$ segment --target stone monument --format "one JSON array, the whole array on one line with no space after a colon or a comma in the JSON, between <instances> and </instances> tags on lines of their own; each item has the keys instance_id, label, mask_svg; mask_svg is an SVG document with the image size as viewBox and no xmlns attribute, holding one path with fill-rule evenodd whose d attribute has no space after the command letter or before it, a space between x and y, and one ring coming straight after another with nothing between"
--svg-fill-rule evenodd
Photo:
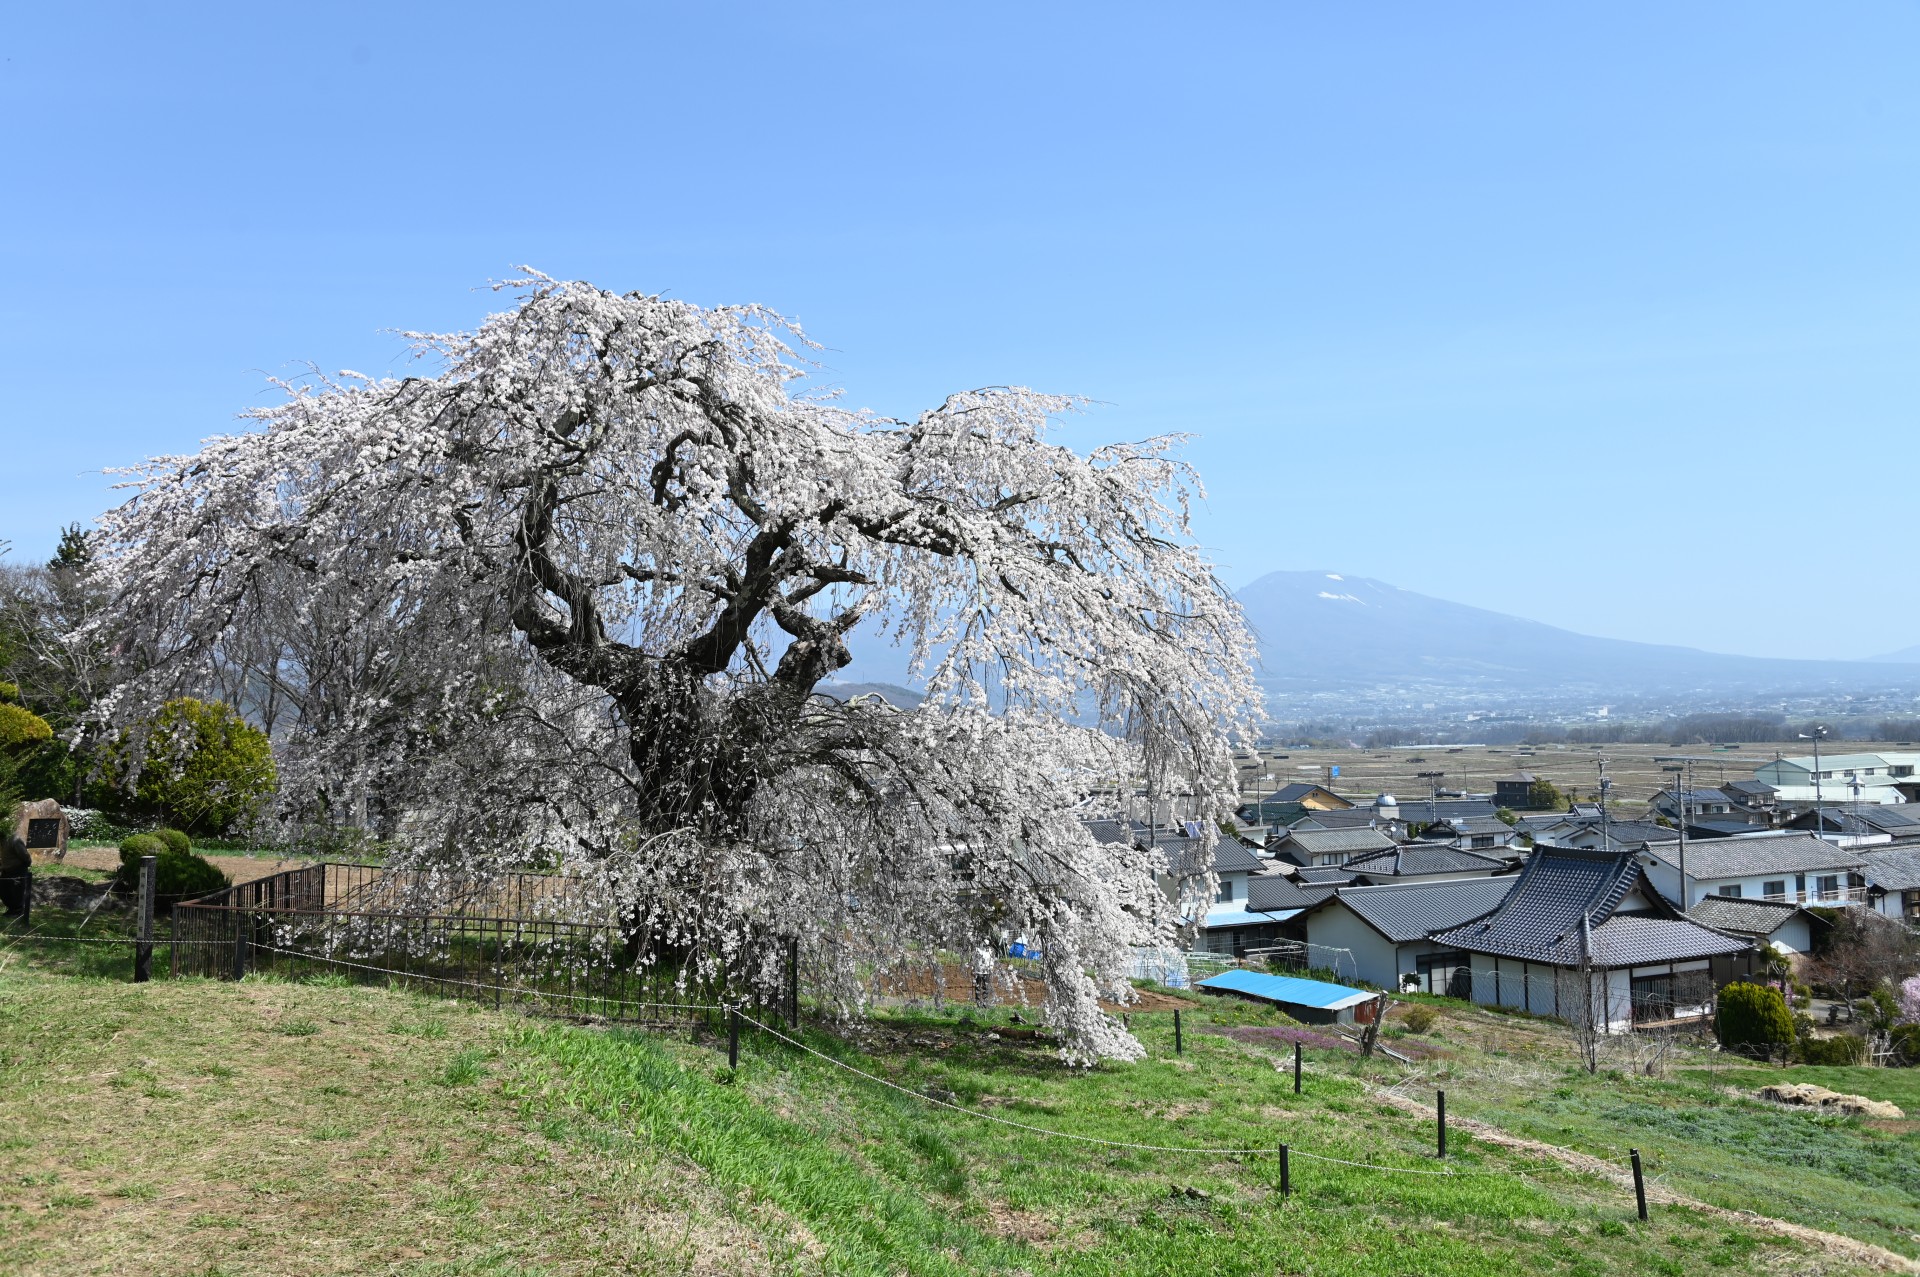
<instances>
[{"instance_id":1,"label":"stone monument","mask_svg":"<svg viewBox=\"0 0 1920 1277\"><path fill-rule=\"evenodd\" d=\"M69 821L60 803L50 798L20 804L12 834L23 843L29 852L40 851L57 859L64 859L68 847Z\"/></svg>"}]
</instances>

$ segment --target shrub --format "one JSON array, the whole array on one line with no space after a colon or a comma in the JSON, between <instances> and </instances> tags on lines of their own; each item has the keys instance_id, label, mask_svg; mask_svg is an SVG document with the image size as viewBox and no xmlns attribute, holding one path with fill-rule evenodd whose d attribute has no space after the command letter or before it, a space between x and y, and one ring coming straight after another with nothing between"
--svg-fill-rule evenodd
<instances>
[{"instance_id":1,"label":"shrub","mask_svg":"<svg viewBox=\"0 0 1920 1277\"><path fill-rule=\"evenodd\" d=\"M139 860L145 856L161 856L168 851L166 844L152 833L141 833L125 838L119 846L121 869L123 876L130 870L137 875Z\"/></svg>"},{"instance_id":2,"label":"shrub","mask_svg":"<svg viewBox=\"0 0 1920 1277\"><path fill-rule=\"evenodd\" d=\"M206 895L230 885L228 877L209 861L188 851L177 851L156 834L137 834L124 839L120 846L121 867L117 879L120 886L129 893L137 891L139 883L139 864L142 856L153 855L156 859L155 900L170 902ZM187 840L176 831L161 831L172 834L181 845Z\"/></svg>"},{"instance_id":3,"label":"shrub","mask_svg":"<svg viewBox=\"0 0 1920 1277\"><path fill-rule=\"evenodd\" d=\"M1920 1067L1920 1023L1909 1023L1896 1026L1889 1035L1893 1064L1905 1067Z\"/></svg>"},{"instance_id":4,"label":"shrub","mask_svg":"<svg viewBox=\"0 0 1920 1277\"><path fill-rule=\"evenodd\" d=\"M1423 1034L1429 1031L1438 1020L1438 1012L1430 1006L1416 1004L1408 1009L1401 1021L1407 1030L1416 1034Z\"/></svg>"},{"instance_id":5,"label":"shrub","mask_svg":"<svg viewBox=\"0 0 1920 1277\"><path fill-rule=\"evenodd\" d=\"M189 831L214 834L258 812L275 788L276 776L269 738L225 704L182 697L168 702L139 728L124 733L104 754L101 783L121 796L136 769L139 776L132 783L133 813L149 818L158 817Z\"/></svg>"},{"instance_id":6,"label":"shrub","mask_svg":"<svg viewBox=\"0 0 1920 1277\"><path fill-rule=\"evenodd\" d=\"M1811 1037L1801 1040L1795 1051L1796 1062L1807 1065L1830 1066L1855 1066L1865 1062L1868 1046L1864 1038L1849 1033L1826 1039Z\"/></svg>"},{"instance_id":7,"label":"shrub","mask_svg":"<svg viewBox=\"0 0 1920 1277\"><path fill-rule=\"evenodd\" d=\"M1736 982L1725 987L1720 994L1715 1026L1719 1040L1725 1049L1751 1055L1769 1057L1777 1050L1791 1045L1795 1039L1795 1023L1781 994L1773 988L1746 982Z\"/></svg>"},{"instance_id":8,"label":"shrub","mask_svg":"<svg viewBox=\"0 0 1920 1277\"><path fill-rule=\"evenodd\" d=\"M176 829L162 828L153 831L151 836L165 844L169 852L176 855L189 855L192 851L192 844L187 834Z\"/></svg>"}]
</instances>

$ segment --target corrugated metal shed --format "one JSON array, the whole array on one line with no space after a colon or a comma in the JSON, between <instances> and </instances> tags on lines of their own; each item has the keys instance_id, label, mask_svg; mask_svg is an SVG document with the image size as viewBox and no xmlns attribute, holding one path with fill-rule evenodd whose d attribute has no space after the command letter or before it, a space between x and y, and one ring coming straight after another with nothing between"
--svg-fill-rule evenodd
<instances>
[{"instance_id":1,"label":"corrugated metal shed","mask_svg":"<svg viewBox=\"0 0 1920 1277\"><path fill-rule=\"evenodd\" d=\"M1237 993L1270 1001L1283 1006L1292 1006L1327 1012L1346 1010L1374 999L1376 994L1336 984L1296 977L1277 976L1237 969L1227 971L1199 982L1197 988Z\"/></svg>"}]
</instances>

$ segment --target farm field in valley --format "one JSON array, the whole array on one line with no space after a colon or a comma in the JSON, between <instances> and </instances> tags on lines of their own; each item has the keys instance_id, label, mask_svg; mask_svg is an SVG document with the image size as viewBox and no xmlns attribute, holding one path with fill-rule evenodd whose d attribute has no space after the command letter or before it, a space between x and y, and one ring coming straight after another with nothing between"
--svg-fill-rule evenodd
<instances>
[{"instance_id":1,"label":"farm field in valley","mask_svg":"<svg viewBox=\"0 0 1920 1277\"><path fill-rule=\"evenodd\" d=\"M1733 1212L1750 1209L1920 1256L1920 1140L1909 1130L1785 1111L1728 1093L1758 1083L1682 1051L1670 1080L1579 1075L1553 1025L1441 1002L1439 1024L1421 1036L1390 1020L1388 1037L1420 1063L1371 1060L1268 1009L1183 996L1186 1052L1174 1054L1170 1014L1135 1014L1149 1059L1082 1070L1061 1065L1046 1042L1007 1034L1009 1011L899 1007L862 1031L805 1033L813 1054L752 1034L731 1076L721 1038L534 1020L343 980L126 983L124 948L0 938L0 1274L516 1274L740 1272L1123 1274L1685 1273L1709 1270L1843 1274L1900 1267L1894 1255L1793 1233ZM1444 1085L1457 1112L1586 1156L1504 1146L1456 1128L1442 1176L1428 1103ZM1639 1225L1623 1175L1628 1144L1647 1153L1655 1200L1652 1223ZM1905 1074L1824 1070L1818 1080L1848 1091L1904 1084ZM1307 1041L1305 1094L1291 1093L1291 1040ZM1275 1145L1291 1144L1291 1199L1281 1199ZM827 1056L898 1084L893 1090L834 1065ZM1152 1145L1250 1150L1197 1156ZM1057 1139L994 1118L1082 1137Z\"/></svg>"},{"instance_id":2,"label":"farm field in valley","mask_svg":"<svg viewBox=\"0 0 1920 1277\"><path fill-rule=\"evenodd\" d=\"M1429 798L1431 781L1418 773L1437 770L1446 774L1437 783L1443 789L1492 794L1496 780L1521 770L1553 782L1564 794L1576 790L1583 801L1597 797L1598 760L1606 759L1616 808L1626 815L1638 815L1656 792L1671 785L1675 777L1662 771L1661 756L1694 756L1694 784L1707 789L1731 780L1752 779L1755 768L1781 755L1792 757L1808 751L1805 741L1770 743L1744 743L1725 750L1702 744L1687 746L1634 744L1513 746L1439 745L1385 749L1283 749L1263 752L1261 766L1242 760L1242 790L1247 799L1295 780L1329 784L1328 768L1340 768L1328 787L1359 803L1385 791L1403 800ZM1896 744L1848 741L1832 743L1828 752L1867 753ZM1837 805L1848 800L1848 792L1837 783L1828 798ZM1274 781L1259 780L1270 773Z\"/></svg>"}]
</instances>

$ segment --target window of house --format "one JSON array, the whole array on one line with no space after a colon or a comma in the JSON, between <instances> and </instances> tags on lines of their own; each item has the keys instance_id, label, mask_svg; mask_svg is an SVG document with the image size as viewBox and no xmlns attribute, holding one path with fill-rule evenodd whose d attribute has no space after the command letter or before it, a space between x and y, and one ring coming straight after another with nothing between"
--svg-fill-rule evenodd
<instances>
[{"instance_id":1,"label":"window of house","mask_svg":"<svg viewBox=\"0 0 1920 1277\"><path fill-rule=\"evenodd\" d=\"M1495 839L1493 835L1473 835L1471 842L1472 849L1492 848L1495 844Z\"/></svg>"},{"instance_id":2,"label":"window of house","mask_svg":"<svg viewBox=\"0 0 1920 1277\"><path fill-rule=\"evenodd\" d=\"M1786 896L1786 880L1770 880L1763 883L1763 895L1770 900L1783 900Z\"/></svg>"},{"instance_id":3,"label":"window of house","mask_svg":"<svg viewBox=\"0 0 1920 1277\"><path fill-rule=\"evenodd\" d=\"M1838 875L1819 875L1816 880L1816 893L1819 898L1826 899L1838 897L1840 880Z\"/></svg>"},{"instance_id":4,"label":"window of house","mask_svg":"<svg viewBox=\"0 0 1920 1277\"><path fill-rule=\"evenodd\" d=\"M1741 898L1743 894L1742 886L1738 884L1721 887L1717 894L1727 897L1734 898Z\"/></svg>"},{"instance_id":5,"label":"window of house","mask_svg":"<svg viewBox=\"0 0 1920 1277\"><path fill-rule=\"evenodd\" d=\"M1235 884L1229 880L1223 880L1219 883L1216 898L1216 902L1222 903L1231 902L1235 899Z\"/></svg>"}]
</instances>

